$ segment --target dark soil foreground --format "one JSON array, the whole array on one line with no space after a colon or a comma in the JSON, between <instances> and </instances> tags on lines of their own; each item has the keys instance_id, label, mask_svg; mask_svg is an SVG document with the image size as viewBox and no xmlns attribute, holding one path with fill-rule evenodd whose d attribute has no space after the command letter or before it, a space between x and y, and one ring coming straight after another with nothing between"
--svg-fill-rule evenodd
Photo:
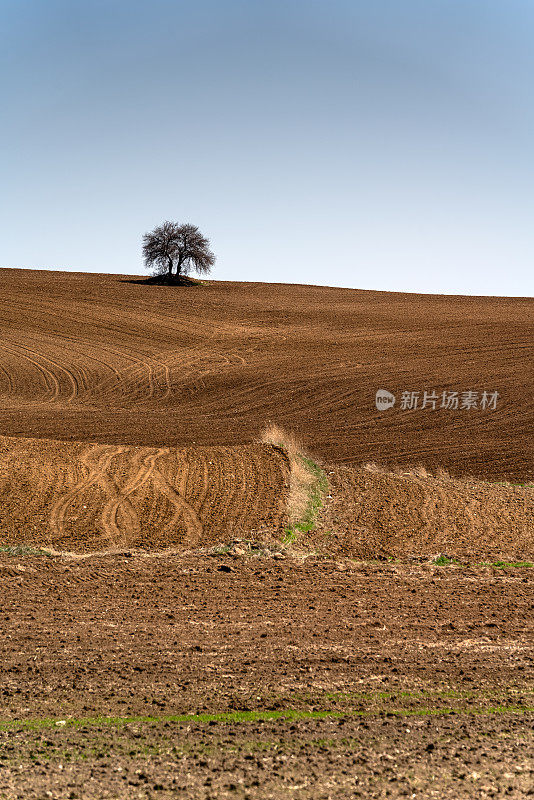
<instances>
[{"instance_id":1,"label":"dark soil foreground","mask_svg":"<svg viewBox=\"0 0 534 800\"><path fill-rule=\"evenodd\" d=\"M534 569L442 566L412 562L380 564L223 555L122 555L81 558L1 554L0 563L1 712L0 717L0 798L356 798L523 798L534 795Z\"/></svg>"}]
</instances>

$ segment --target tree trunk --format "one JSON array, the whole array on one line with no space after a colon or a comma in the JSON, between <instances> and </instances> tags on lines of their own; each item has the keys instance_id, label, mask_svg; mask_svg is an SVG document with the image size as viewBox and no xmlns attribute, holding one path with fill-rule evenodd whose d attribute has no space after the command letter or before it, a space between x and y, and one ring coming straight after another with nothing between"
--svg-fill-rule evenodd
<instances>
[{"instance_id":1,"label":"tree trunk","mask_svg":"<svg viewBox=\"0 0 534 800\"><path fill-rule=\"evenodd\" d=\"M172 275L173 263L172 257L171 256L167 256L168 260L168 275Z\"/></svg>"}]
</instances>

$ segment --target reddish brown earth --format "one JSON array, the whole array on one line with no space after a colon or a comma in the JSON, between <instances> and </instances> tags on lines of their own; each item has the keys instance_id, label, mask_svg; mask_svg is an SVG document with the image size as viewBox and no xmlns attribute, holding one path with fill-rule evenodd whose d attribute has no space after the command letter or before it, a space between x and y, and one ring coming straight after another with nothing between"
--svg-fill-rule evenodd
<instances>
[{"instance_id":1,"label":"reddish brown earth","mask_svg":"<svg viewBox=\"0 0 534 800\"><path fill-rule=\"evenodd\" d=\"M226 544L238 534L260 542L269 537L284 542L290 521L291 489L295 460L278 447L264 443L227 447L158 448L92 444L0 436L0 545L23 545L80 553L100 551L187 549ZM463 560L534 558L534 495L533 488L430 475L423 470L387 472L372 465L358 469L347 467L326 468L327 484L313 530L298 535L297 548L333 557L374 558L425 556L441 553Z\"/></svg>"},{"instance_id":2,"label":"reddish brown earth","mask_svg":"<svg viewBox=\"0 0 534 800\"><path fill-rule=\"evenodd\" d=\"M2 700L0 732L0 798L280 798L516 798L528 798L534 789L534 646L532 570L444 567L412 563L375 565L265 557L191 556L20 557L0 555ZM222 716L203 721L194 715L252 711L249 720ZM264 720L259 712L279 712L280 718Z\"/></svg>"},{"instance_id":3,"label":"reddish brown earth","mask_svg":"<svg viewBox=\"0 0 534 800\"><path fill-rule=\"evenodd\" d=\"M443 473L431 476L425 469L388 471L370 465L364 468L336 467L327 470L330 488L315 529L300 538L300 545L333 557L374 558L431 556L440 553L460 560L469 561L513 559L517 560L534 559L534 485L521 486L455 478Z\"/></svg>"},{"instance_id":4,"label":"reddish brown earth","mask_svg":"<svg viewBox=\"0 0 534 800\"><path fill-rule=\"evenodd\" d=\"M0 437L0 544L25 544L75 552L90 552L133 547L145 550L161 550L170 546L185 549L212 544L241 532L260 532L265 529L280 530L287 521L286 507L289 484L289 459L279 448L261 443L235 447L154 448L77 443L46 440Z\"/></svg>"},{"instance_id":5,"label":"reddish brown earth","mask_svg":"<svg viewBox=\"0 0 534 800\"><path fill-rule=\"evenodd\" d=\"M533 558L532 488L533 477L533 312L528 299L438 297L297 286L219 283L188 287L149 286L117 276L2 270L0 274L0 761L0 800L135 798L429 798L526 798L534 794L534 609L533 568L475 566L481 560ZM300 533L290 549L280 543L288 511L288 463L282 452L255 441L270 420L296 433L326 469L329 485L315 531ZM499 391L497 408L376 411L375 390ZM72 550L113 549L114 554L81 557L37 555L22 544ZM209 546L237 535L256 540L234 543L227 555L210 555ZM471 566L431 564L438 551L470 562ZM176 546L182 553L148 554L137 550Z\"/></svg>"},{"instance_id":6,"label":"reddish brown earth","mask_svg":"<svg viewBox=\"0 0 534 800\"><path fill-rule=\"evenodd\" d=\"M296 432L325 463L411 465L423 464L427 469L447 468L452 474L521 482L534 478L534 370L534 305L531 299L429 296L305 286L214 282L192 287L149 286L118 276L1 269L0 274L0 432L4 435L154 447L249 444L269 420ZM389 411L377 412L374 395L379 387L393 391L499 391L497 409L399 411L399 402Z\"/></svg>"}]
</instances>

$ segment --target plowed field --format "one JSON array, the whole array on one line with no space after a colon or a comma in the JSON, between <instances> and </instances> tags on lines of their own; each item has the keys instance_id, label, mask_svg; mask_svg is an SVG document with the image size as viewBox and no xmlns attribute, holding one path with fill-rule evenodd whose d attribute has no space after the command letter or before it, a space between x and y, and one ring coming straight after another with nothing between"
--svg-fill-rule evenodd
<instances>
[{"instance_id":1,"label":"plowed field","mask_svg":"<svg viewBox=\"0 0 534 800\"><path fill-rule=\"evenodd\" d=\"M233 534L280 528L286 520L289 469L287 457L274 446L262 444L237 447L195 448L184 449L118 446L0 437L0 528L2 544L32 544L59 550L83 552L133 547L151 550L163 549L170 546L186 548L206 546Z\"/></svg>"},{"instance_id":2,"label":"plowed field","mask_svg":"<svg viewBox=\"0 0 534 800\"><path fill-rule=\"evenodd\" d=\"M349 800L416 798L420 800L528 800L534 785L534 662L532 570L389 564L375 565L220 556L110 556L79 559L0 555L1 621L0 797L16 800L174 799Z\"/></svg>"},{"instance_id":3,"label":"plowed field","mask_svg":"<svg viewBox=\"0 0 534 800\"><path fill-rule=\"evenodd\" d=\"M342 556L363 559L398 557L428 557L441 553L453 558L470 561L484 559L534 559L534 485L519 486L453 478L445 474L430 476L424 469L393 472L382 471L371 465L367 468L338 467L329 471L330 495L320 516L318 528L307 534L302 543L331 556Z\"/></svg>"},{"instance_id":4,"label":"plowed field","mask_svg":"<svg viewBox=\"0 0 534 800\"><path fill-rule=\"evenodd\" d=\"M521 482L534 478L534 317L532 300L520 299L409 295L306 286L214 282L194 287L150 286L119 276L16 270L0 270L0 432L4 435L154 447L234 445L250 443L270 420L297 433L317 456L329 463L357 466L370 460L385 465L423 465L432 471L444 466L452 474ZM478 408L421 408L423 392L478 392ZM375 393L381 387L397 395L396 406L381 413L375 409ZM402 391L420 392L418 409L399 410ZM495 409L479 407L483 391L500 393Z\"/></svg>"},{"instance_id":5,"label":"plowed field","mask_svg":"<svg viewBox=\"0 0 534 800\"><path fill-rule=\"evenodd\" d=\"M533 305L526 299L431 297L300 286L214 283L189 287L151 286L116 276L1 270L0 277L0 796L1 800L201 799L303 800L527 798L533 788L533 568L524 559L534 556L533 507ZM477 392L475 407L401 409L401 392ZM256 440L270 420L302 439L321 465ZM396 393L396 405L385 412L374 407L378 388ZM302 518L311 513L312 525L294 522L293 511L300 485ZM483 392L499 392L495 408L481 408Z\"/></svg>"}]
</instances>

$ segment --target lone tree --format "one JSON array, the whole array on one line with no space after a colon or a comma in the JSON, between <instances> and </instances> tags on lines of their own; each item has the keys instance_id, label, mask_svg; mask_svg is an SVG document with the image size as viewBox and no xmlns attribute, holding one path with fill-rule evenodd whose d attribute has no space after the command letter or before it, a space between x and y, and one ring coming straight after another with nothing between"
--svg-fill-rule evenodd
<instances>
[{"instance_id":1,"label":"lone tree","mask_svg":"<svg viewBox=\"0 0 534 800\"><path fill-rule=\"evenodd\" d=\"M179 224L174 222L166 221L143 236L143 254L146 268L155 269L155 274L176 280L185 275L192 269L201 274L209 273L216 260L215 256L211 250L209 240L203 236L197 227L191 224Z\"/></svg>"}]
</instances>

